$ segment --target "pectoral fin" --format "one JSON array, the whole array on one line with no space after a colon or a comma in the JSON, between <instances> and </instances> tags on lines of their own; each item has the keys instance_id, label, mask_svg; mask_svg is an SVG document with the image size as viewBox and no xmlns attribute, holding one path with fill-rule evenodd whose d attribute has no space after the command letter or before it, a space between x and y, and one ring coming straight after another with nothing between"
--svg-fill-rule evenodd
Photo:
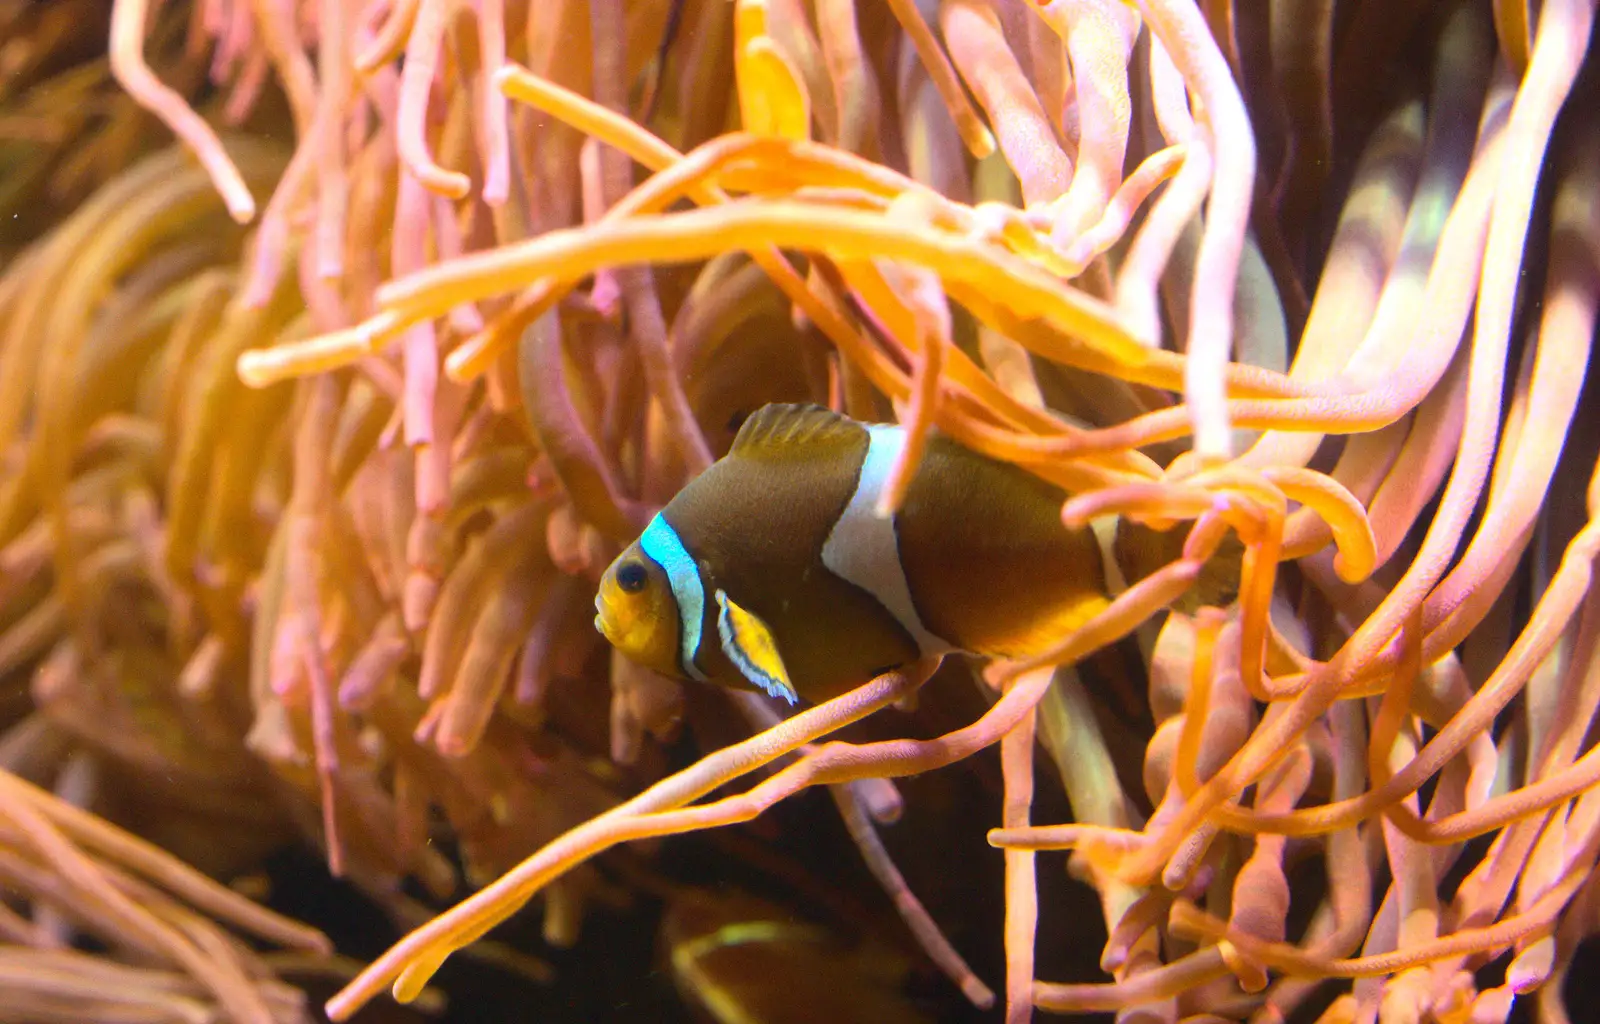
<instances>
[{"instance_id":1,"label":"pectoral fin","mask_svg":"<svg viewBox=\"0 0 1600 1024\"><path fill-rule=\"evenodd\" d=\"M779 654L776 642L769 629L762 620L732 601L723 590L717 589L715 596L719 606L718 631L724 653L748 680L768 694L794 704L798 702L798 697Z\"/></svg>"}]
</instances>

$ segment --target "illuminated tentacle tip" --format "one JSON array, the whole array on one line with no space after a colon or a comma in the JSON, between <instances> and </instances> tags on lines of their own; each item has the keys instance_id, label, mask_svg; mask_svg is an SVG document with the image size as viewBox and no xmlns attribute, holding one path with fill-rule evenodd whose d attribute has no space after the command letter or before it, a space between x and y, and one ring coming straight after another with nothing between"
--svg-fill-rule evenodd
<instances>
[{"instance_id":1,"label":"illuminated tentacle tip","mask_svg":"<svg viewBox=\"0 0 1600 1024\"><path fill-rule=\"evenodd\" d=\"M452 350L445 356L443 364L447 378L458 384L470 384L489 370L497 356L506 349L507 339L497 327L491 323Z\"/></svg>"},{"instance_id":2,"label":"illuminated tentacle tip","mask_svg":"<svg viewBox=\"0 0 1600 1024\"><path fill-rule=\"evenodd\" d=\"M294 376L286 367L286 362L279 354L269 350L250 350L240 355L236 362L236 371L240 379L248 386L256 388L263 388Z\"/></svg>"},{"instance_id":3,"label":"illuminated tentacle tip","mask_svg":"<svg viewBox=\"0 0 1600 1024\"><path fill-rule=\"evenodd\" d=\"M1298 467L1271 467L1262 474L1288 498L1301 503L1322 519L1332 532L1337 550L1334 561L1334 568L1340 579L1351 584L1362 582L1377 568L1376 538L1365 508L1357 498L1331 477Z\"/></svg>"},{"instance_id":4,"label":"illuminated tentacle tip","mask_svg":"<svg viewBox=\"0 0 1600 1024\"><path fill-rule=\"evenodd\" d=\"M1548 981L1554 968L1557 951L1554 935L1546 935L1533 941L1513 958L1506 972L1506 985L1518 995L1526 995L1538 989Z\"/></svg>"},{"instance_id":5,"label":"illuminated tentacle tip","mask_svg":"<svg viewBox=\"0 0 1600 1024\"><path fill-rule=\"evenodd\" d=\"M411 1003L417 999L454 949L447 947L435 947L418 954L414 960L402 970L392 985L391 991L396 1001L402 1003Z\"/></svg>"},{"instance_id":6,"label":"illuminated tentacle tip","mask_svg":"<svg viewBox=\"0 0 1600 1024\"><path fill-rule=\"evenodd\" d=\"M964 141L968 143L969 150L977 160L983 160L994 153L998 147L997 141L991 130L985 125L979 123L972 126L969 132L963 135Z\"/></svg>"},{"instance_id":7,"label":"illuminated tentacle tip","mask_svg":"<svg viewBox=\"0 0 1600 1024\"><path fill-rule=\"evenodd\" d=\"M1479 994L1473 1001L1468 1020L1473 1021L1506 1021L1509 1017L1516 994L1509 985L1486 990Z\"/></svg>"},{"instance_id":8,"label":"illuminated tentacle tip","mask_svg":"<svg viewBox=\"0 0 1600 1024\"><path fill-rule=\"evenodd\" d=\"M468 175L461 172L449 170L439 171L435 170L417 174L427 189L450 200L460 201L468 197L472 190L472 180ZM419 168L411 168L414 174Z\"/></svg>"},{"instance_id":9,"label":"illuminated tentacle tip","mask_svg":"<svg viewBox=\"0 0 1600 1024\"><path fill-rule=\"evenodd\" d=\"M1333 562L1334 571L1340 580L1348 584L1358 584L1369 578L1375 567L1375 556L1364 561L1353 557L1345 550L1339 550L1335 555Z\"/></svg>"},{"instance_id":10,"label":"illuminated tentacle tip","mask_svg":"<svg viewBox=\"0 0 1600 1024\"><path fill-rule=\"evenodd\" d=\"M1149 840L1144 833L1104 826L1076 824L991 829L985 838L991 846L999 849L1040 851L1071 850L1094 870L1114 879L1142 886L1148 885L1150 880L1129 869L1125 862L1127 858L1144 850Z\"/></svg>"},{"instance_id":11,"label":"illuminated tentacle tip","mask_svg":"<svg viewBox=\"0 0 1600 1024\"><path fill-rule=\"evenodd\" d=\"M1229 970L1234 976L1242 991L1249 993L1259 993L1265 989L1270 979L1266 968L1259 962L1245 954L1229 940L1223 940L1217 943L1218 950Z\"/></svg>"},{"instance_id":12,"label":"illuminated tentacle tip","mask_svg":"<svg viewBox=\"0 0 1600 1024\"><path fill-rule=\"evenodd\" d=\"M502 94L511 97L515 89L507 83L520 76L530 77L531 73L516 64L508 62L495 71L491 78L492 87Z\"/></svg>"},{"instance_id":13,"label":"illuminated tentacle tip","mask_svg":"<svg viewBox=\"0 0 1600 1024\"><path fill-rule=\"evenodd\" d=\"M1377 568L1378 554L1375 535L1370 522L1364 513L1359 513L1344 523L1337 524L1330 521L1337 548L1333 564L1336 574L1346 583L1355 584L1367 580Z\"/></svg>"},{"instance_id":14,"label":"illuminated tentacle tip","mask_svg":"<svg viewBox=\"0 0 1600 1024\"><path fill-rule=\"evenodd\" d=\"M995 1005L996 999L994 992L979 979L974 976L962 980L961 987L963 994L972 1005L980 1010L989 1010Z\"/></svg>"},{"instance_id":15,"label":"illuminated tentacle tip","mask_svg":"<svg viewBox=\"0 0 1600 1024\"><path fill-rule=\"evenodd\" d=\"M744 46L737 59L741 78L740 101L744 125L749 130L761 135L804 141L809 138L810 102L798 73L770 38L763 36L752 40Z\"/></svg>"},{"instance_id":16,"label":"illuminated tentacle tip","mask_svg":"<svg viewBox=\"0 0 1600 1024\"><path fill-rule=\"evenodd\" d=\"M1098 513L1096 504L1073 497L1063 504L1061 518L1063 525L1070 530L1084 529Z\"/></svg>"},{"instance_id":17,"label":"illuminated tentacle tip","mask_svg":"<svg viewBox=\"0 0 1600 1024\"><path fill-rule=\"evenodd\" d=\"M242 352L236 361L236 373L248 387L263 388L285 380L343 368L372 353L379 344L400 330L399 319L385 312L355 327L286 345Z\"/></svg>"},{"instance_id":18,"label":"illuminated tentacle tip","mask_svg":"<svg viewBox=\"0 0 1600 1024\"><path fill-rule=\"evenodd\" d=\"M1002 849L1031 850L1057 850L1074 848L1081 837L1074 826L998 828L991 829L986 837L990 847Z\"/></svg>"},{"instance_id":19,"label":"illuminated tentacle tip","mask_svg":"<svg viewBox=\"0 0 1600 1024\"><path fill-rule=\"evenodd\" d=\"M241 354L236 361L236 371L240 379L249 387L262 388L290 379L322 370L336 369L355 361L369 351L364 344L352 344L349 338L341 338L324 347L314 348L296 345L291 348L249 350Z\"/></svg>"},{"instance_id":20,"label":"illuminated tentacle tip","mask_svg":"<svg viewBox=\"0 0 1600 1024\"><path fill-rule=\"evenodd\" d=\"M238 224L243 225L251 223L256 216L257 206L253 196L241 178L236 181L222 175L216 182L217 187L231 218Z\"/></svg>"}]
</instances>

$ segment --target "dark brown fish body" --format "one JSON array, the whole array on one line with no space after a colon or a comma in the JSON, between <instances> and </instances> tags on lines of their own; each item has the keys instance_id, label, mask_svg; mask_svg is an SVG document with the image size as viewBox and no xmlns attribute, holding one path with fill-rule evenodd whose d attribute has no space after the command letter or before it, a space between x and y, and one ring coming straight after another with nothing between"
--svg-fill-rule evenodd
<instances>
[{"instance_id":1,"label":"dark brown fish body","mask_svg":"<svg viewBox=\"0 0 1600 1024\"><path fill-rule=\"evenodd\" d=\"M1101 550L1092 530L1067 530L1059 518L1065 494L1014 466L991 460L939 436L932 437L898 514L883 519L875 513L881 489L905 442L901 427L862 424L816 406L763 407L745 423L731 452L682 490L608 571L597 602L600 628L625 652L662 671L816 701L835 696L884 671L927 655L956 651L1016 658L1044 648L1103 607L1107 602Z\"/></svg>"}]
</instances>

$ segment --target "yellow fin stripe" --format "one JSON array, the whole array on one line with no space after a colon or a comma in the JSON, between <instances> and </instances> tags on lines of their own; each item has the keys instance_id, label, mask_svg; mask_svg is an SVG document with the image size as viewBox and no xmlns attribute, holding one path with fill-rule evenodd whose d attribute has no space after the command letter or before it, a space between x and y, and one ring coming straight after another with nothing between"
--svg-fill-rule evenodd
<instances>
[{"instance_id":1,"label":"yellow fin stripe","mask_svg":"<svg viewBox=\"0 0 1600 1024\"><path fill-rule=\"evenodd\" d=\"M766 625L757 617L730 600L724 591L718 589L715 594L719 606L718 629L724 652L732 663L753 683L771 696L781 698L792 704L797 703L798 698L778 651L776 642Z\"/></svg>"}]
</instances>

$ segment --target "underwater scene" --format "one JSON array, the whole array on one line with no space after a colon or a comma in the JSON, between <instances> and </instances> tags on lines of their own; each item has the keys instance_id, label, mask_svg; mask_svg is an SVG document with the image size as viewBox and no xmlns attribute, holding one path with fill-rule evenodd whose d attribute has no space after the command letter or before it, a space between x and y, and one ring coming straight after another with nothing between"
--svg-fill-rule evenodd
<instances>
[{"instance_id":1,"label":"underwater scene","mask_svg":"<svg viewBox=\"0 0 1600 1024\"><path fill-rule=\"evenodd\" d=\"M1588 373L1600 302L1600 61L1589 63L1596 0L0 0L0 1024L1004 1024L1067 1019L1143 1024L1586 1024L1600 1013L1600 389Z\"/></svg>"}]
</instances>

